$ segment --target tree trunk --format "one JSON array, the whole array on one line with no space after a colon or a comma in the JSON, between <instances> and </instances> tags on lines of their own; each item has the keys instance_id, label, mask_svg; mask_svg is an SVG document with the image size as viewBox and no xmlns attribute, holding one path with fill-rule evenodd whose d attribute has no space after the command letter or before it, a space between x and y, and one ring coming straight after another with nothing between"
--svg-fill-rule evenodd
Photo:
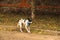
<instances>
[{"instance_id":1,"label":"tree trunk","mask_svg":"<svg viewBox=\"0 0 60 40\"><path fill-rule=\"evenodd\" d=\"M35 17L34 10L32 10L31 17L33 20Z\"/></svg>"},{"instance_id":2,"label":"tree trunk","mask_svg":"<svg viewBox=\"0 0 60 40\"><path fill-rule=\"evenodd\" d=\"M34 10L35 6L34 8L34 4L33 0L31 0L31 18L34 19L35 17Z\"/></svg>"}]
</instances>

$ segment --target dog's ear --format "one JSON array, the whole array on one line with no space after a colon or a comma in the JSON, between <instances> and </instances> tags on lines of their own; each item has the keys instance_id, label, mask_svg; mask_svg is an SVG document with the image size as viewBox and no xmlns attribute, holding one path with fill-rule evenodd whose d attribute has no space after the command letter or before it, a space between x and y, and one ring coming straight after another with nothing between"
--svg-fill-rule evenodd
<instances>
[{"instance_id":1,"label":"dog's ear","mask_svg":"<svg viewBox=\"0 0 60 40\"><path fill-rule=\"evenodd\" d=\"M29 19L30 23L32 20L33 19Z\"/></svg>"}]
</instances>

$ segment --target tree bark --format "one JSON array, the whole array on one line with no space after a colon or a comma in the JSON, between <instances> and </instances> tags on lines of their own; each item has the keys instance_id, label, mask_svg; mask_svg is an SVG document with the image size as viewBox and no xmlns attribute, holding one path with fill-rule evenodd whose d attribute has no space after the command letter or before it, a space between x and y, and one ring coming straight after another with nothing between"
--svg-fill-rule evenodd
<instances>
[{"instance_id":1,"label":"tree bark","mask_svg":"<svg viewBox=\"0 0 60 40\"><path fill-rule=\"evenodd\" d=\"M31 18L34 19L35 17L34 10L35 6L34 8L34 4L33 0L31 0Z\"/></svg>"}]
</instances>

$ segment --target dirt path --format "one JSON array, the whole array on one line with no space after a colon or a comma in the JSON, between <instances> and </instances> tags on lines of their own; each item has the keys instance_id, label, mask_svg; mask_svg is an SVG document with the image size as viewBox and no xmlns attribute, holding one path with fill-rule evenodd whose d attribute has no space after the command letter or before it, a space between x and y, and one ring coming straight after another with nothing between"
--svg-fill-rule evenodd
<instances>
[{"instance_id":1,"label":"dirt path","mask_svg":"<svg viewBox=\"0 0 60 40\"><path fill-rule=\"evenodd\" d=\"M14 32L9 31L11 32L7 31L0 31L0 40L60 40L60 36L55 35L57 36L47 35L42 35L34 34L24 33L13 31Z\"/></svg>"}]
</instances>

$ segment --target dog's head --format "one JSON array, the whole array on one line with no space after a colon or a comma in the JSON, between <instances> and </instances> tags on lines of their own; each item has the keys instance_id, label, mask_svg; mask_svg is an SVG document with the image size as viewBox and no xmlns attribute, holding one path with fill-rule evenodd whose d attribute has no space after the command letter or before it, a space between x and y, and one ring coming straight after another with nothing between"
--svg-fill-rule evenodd
<instances>
[{"instance_id":1,"label":"dog's head","mask_svg":"<svg viewBox=\"0 0 60 40\"><path fill-rule=\"evenodd\" d=\"M32 22L32 19L28 18L26 18L30 21L28 22Z\"/></svg>"}]
</instances>

